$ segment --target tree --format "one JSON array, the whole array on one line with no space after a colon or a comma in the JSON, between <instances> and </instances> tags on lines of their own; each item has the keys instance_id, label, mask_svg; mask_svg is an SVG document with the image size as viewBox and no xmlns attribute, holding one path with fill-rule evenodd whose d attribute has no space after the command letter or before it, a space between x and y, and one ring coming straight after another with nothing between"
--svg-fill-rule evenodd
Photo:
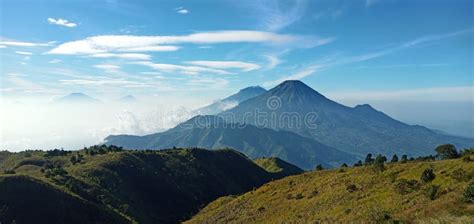
<instances>
[{"instance_id":1,"label":"tree","mask_svg":"<svg viewBox=\"0 0 474 224\"><path fill-rule=\"evenodd\" d=\"M399 161L398 156L395 154L394 154L391 160L392 163L395 163Z\"/></svg>"},{"instance_id":2,"label":"tree","mask_svg":"<svg viewBox=\"0 0 474 224\"><path fill-rule=\"evenodd\" d=\"M386 157L380 154L376 156L376 158L374 162L373 161L373 166L376 171L383 172L385 167L384 166L384 162L387 160Z\"/></svg>"},{"instance_id":3,"label":"tree","mask_svg":"<svg viewBox=\"0 0 474 224\"><path fill-rule=\"evenodd\" d=\"M458 158L459 156L455 146L451 144L442 144L444 145L440 145L434 150L437 152L437 156L441 159L451 159Z\"/></svg>"},{"instance_id":4,"label":"tree","mask_svg":"<svg viewBox=\"0 0 474 224\"><path fill-rule=\"evenodd\" d=\"M365 159L365 165L368 165L373 163L374 161L373 157L372 159L372 154L371 153L367 154L367 155Z\"/></svg>"},{"instance_id":5,"label":"tree","mask_svg":"<svg viewBox=\"0 0 474 224\"><path fill-rule=\"evenodd\" d=\"M323 170L324 170L323 166L320 164L318 164L315 169L318 171Z\"/></svg>"},{"instance_id":6,"label":"tree","mask_svg":"<svg viewBox=\"0 0 474 224\"><path fill-rule=\"evenodd\" d=\"M340 166L343 168L347 167L349 166L345 163L344 163Z\"/></svg>"},{"instance_id":7,"label":"tree","mask_svg":"<svg viewBox=\"0 0 474 224\"><path fill-rule=\"evenodd\" d=\"M424 170L421 175L420 179L425 183L426 183L430 182L434 180L436 176L434 172L433 173L433 169L429 168L428 168Z\"/></svg>"},{"instance_id":8,"label":"tree","mask_svg":"<svg viewBox=\"0 0 474 224\"><path fill-rule=\"evenodd\" d=\"M408 161L408 157L405 153L403 156L402 154L401 161L402 163L406 163Z\"/></svg>"}]
</instances>

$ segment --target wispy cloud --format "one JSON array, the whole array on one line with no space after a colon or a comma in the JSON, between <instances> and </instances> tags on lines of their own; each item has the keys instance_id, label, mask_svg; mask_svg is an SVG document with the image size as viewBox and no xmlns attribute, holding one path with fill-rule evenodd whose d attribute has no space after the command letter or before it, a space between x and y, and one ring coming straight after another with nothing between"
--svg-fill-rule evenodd
<instances>
[{"instance_id":1,"label":"wispy cloud","mask_svg":"<svg viewBox=\"0 0 474 224\"><path fill-rule=\"evenodd\" d=\"M133 62L130 64L136 64L146 66L159 71L166 72L179 72L183 74L192 75L196 75L204 72L208 73L217 74L233 74L229 72L224 70L219 69L209 68L197 66L187 66L171 64L166 64L154 63L147 61L143 61L141 62Z\"/></svg>"},{"instance_id":2,"label":"wispy cloud","mask_svg":"<svg viewBox=\"0 0 474 224\"><path fill-rule=\"evenodd\" d=\"M178 50L173 46L164 46L162 45L191 43L192 44L211 44L234 43L251 43L276 44L296 45L302 47L314 47L330 43L335 39L331 37L327 38L322 38L314 36L308 36L285 34L280 34L268 32L245 30L229 30L225 31L219 31L195 33L187 35L177 36L143 36L119 35L95 36L80 40L64 43L49 51L48 54L93 54L110 52L115 51L121 51L123 52L150 49L157 50L155 49Z\"/></svg>"},{"instance_id":3,"label":"wispy cloud","mask_svg":"<svg viewBox=\"0 0 474 224\"><path fill-rule=\"evenodd\" d=\"M180 49L181 48L177 46L163 45L161 46L151 46L137 47L133 47L124 49L120 49L117 51L128 52L163 52L172 51L176 51Z\"/></svg>"},{"instance_id":4,"label":"wispy cloud","mask_svg":"<svg viewBox=\"0 0 474 224\"><path fill-rule=\"evenodd\" d=\"M184 8L185 7L178 7L177 9L176 7L176 12L180 14L188 14L189 12L189 10Z\"/></svg>"},{"instance_id":5,"label":"wispy cloud","mask_svg":"<svg viewBox=\"0 0 474 224\"><path fill-rule=\"evenodd\" d=\"M97 68L109 73L114 73L119 71L120 67L121 66L110 64L100 64L92 66L96 68Z\"/></svg>"},{"instance_id":6,"label":"wispy cloud","mask_svg":"<svg viewBox=\"0 0 474 224\"><path fill-rule=\"evenodd\" d=\"M280 60L278 56L274 55L266 55L264 56L268 61L268 62L265 69L270 70L274 68L279 65L282 61Z\"/></svg>"},{"instance_id":7,"label":"wispy cloud","mask_svg":"<svg viewBox=\"0 0 474 224\"><path fill-rule=\"evenodd\" d=\"M394 47L387 48L382 50L359 55L340 58L335 58L322 60L318 62L314 63L302 70L294 74L271 81L265 82L263 85L267 87L281 83L282 81L296 79L301 79L324 69L331 67L352 63L361 62L377 58L391 54L403 50L441 40L448 38L454 37L468 33L474 31L474 29L468 29L444 34L430 35L418 38L398 45Z\"/></svg>"},{"instance_id":8,"label":"wispy cloud","mask_svg":"<svg viewBox=\"0 0 474 224\"><path fill-rule=\"evenodd\" d=\"M34 53L22 51L16 51L14 52L21 55L25 55L29 56L33 54Z\"/></svg>"},{"instance_id":9,"label":"wispy cloud","mask_svg":"<svg viewBox=\"0 0 474 224\"><path fill-rule=\"evenodd\" d=\"M269 0L265 0L263 1L255 1L254 6L256 10L256 15L260 20L260 25L264 30L273 31L278 31L283 29L300 20L304 16L307 3L307 0L301 0L285 2L281 1Z\"/></svg>"},{"instance_id":10,"label":"wispy cloud","mask_svg":"<svg viewBox=\"0 0 474 224\"><path fill-rule=\"evenodd\" d=\"M48 18L47 20L49 24L52 24L62 26L68 27L70 28L78 26L76 25L78 24L69 21L65 19L60 18L56 19L52 18Z\"/></svg>"},{"instance_id":11,"label":"wispy cloud","mask_svg":"<svg viewBox=\"0 0 474 224\"><path fill-rule=\"evenodd\" d=\"M241 70L246 72L259 69L261 67L260 65L246 62L236 61L187 61L189 62L185 62L188 64L207 67L211 68L222 69L229 69L236 68L241 69Z\"/></svg>"},{"instance_id":12,"label":"wispy cloud","mask_svg":"<svg viewBox=\"0 0 474 224\"><path fill-rule=\"evenodd\" d=\"M99 53L101 54L96 54L90 55L91 57L100 58L117 58L122 59L139 60L150 60L151 58L151 56L146 54L132 53L117 54L113 53Z\"/></svg>"},{"instance_id":13,"label":"wispy cloud","mask_svg":"<svg viewBox=\"0 0 474 224\"><path fill-rule=\"evenodd\" d=\"M2 45L0 45L0 48L6 48L6 46Z\"/></svg>"},{"instance_id":14,"label":"wispy cloud","mask_svg":"<svg viewBox=\"0 0 474 224\"><path fill-rule=\"evenodd\" d=\"M0 45L8 46L25 47L32 47L45 46L49 46L52 44L50 43L36 43L30 42L12 41L0 41Z\"/></svg>"}]
</instances>

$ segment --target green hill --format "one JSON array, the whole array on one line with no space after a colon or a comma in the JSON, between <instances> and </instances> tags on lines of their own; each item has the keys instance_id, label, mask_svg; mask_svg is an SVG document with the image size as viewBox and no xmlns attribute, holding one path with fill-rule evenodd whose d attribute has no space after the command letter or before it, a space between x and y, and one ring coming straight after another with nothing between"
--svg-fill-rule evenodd
<instances>
[{"instance_id":1,"label":"green hill","mask_svg":"<svg viewBox=\"0 0 474 224\"><path fill-rule=\"evenodd\" d=\"M189 218L205 205L221 196L243 193L281 176L265 171L242 154L233 150L173 149L158 151L130 151L112 146L97 146L75 152L58 150L52 151L31 151L16 153L0 152L0 191L0 223L7 223L82 223L175 223Z\"/></svg>"},{"instance_id":2,"label":"green hill","mask_svg":"<svg viewBox=\"0 0 474 224\"><path fill-rule=\"evenodd\" d=\"M474 176L474 163L471 155L471 162L467 162L460 159L429 162L412 162L387 164L383 172L377 171L371 166L315 171L289 177L268 183L257 189L246 193L240 196L230 196L222 197L207 206L186 223L351 223L372 223L391 222L396 220L410 222L424 221L426 223L474 223L474 207L471 194L471 204L465 201L463 194ZM419 179L425 169L433 169L436 176L432 182L425 183Z\"/></svg>"},{"instance_id":3,"label":"green hill","mask_svg":"<svg viewBox=\"0 0 474 224\"><path fill-rule=\"evenodd\" d=\"M278 158L273 157L271 158L263 158L255 159L254 162L261 167L267 171L271 173L275 173L277 175L281 177L284 177L292 175L300 174L304 172L303 170L296 166L283 160Z\"/></svg>"}]
</instances>

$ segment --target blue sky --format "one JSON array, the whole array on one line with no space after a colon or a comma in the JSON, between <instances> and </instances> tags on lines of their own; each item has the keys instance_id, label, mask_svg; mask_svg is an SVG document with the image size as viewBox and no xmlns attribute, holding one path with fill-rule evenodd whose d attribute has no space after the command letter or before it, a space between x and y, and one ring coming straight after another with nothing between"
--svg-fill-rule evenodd
<instances>
[{"instance_id":1,"label":"blue sky","mask_svg":"<svg viewBox=\"0 0 474 224\"><path fill-rule=\"evenodd\" d=\"M269 88L286 79L300 79L324 94L329 92L341 98L359 96L367 99L376 94L379 99L438 96L448 100L473 101L473 40L474 34L473 1L382 0L326 1L136 1L107 0L103 1L41 1L1 0L0 55L1 95L62 95L72 92L84 92L90 95L118 95L187 94L191 97L222 97L249 85L260 85Z\"/></svg>"}]
</instances>

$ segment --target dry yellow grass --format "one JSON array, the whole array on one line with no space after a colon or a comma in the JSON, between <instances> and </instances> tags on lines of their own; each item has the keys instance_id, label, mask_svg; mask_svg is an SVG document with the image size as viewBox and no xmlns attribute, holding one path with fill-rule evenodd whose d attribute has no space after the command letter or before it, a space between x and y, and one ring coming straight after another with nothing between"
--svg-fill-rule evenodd
<instances>
[{"instance_id":1,"label":"dry yellow grass","mask_svg":"<svg viewBox=\"0 0 474 224\"><path fill-rule=\"evenodd\" d=\"M320 171L315 171L270 182L255 190L236 197L227 196L219 199L210 204L186 223L335 223L365 223L393 221L428 223L474 223L474 205L463 202L463 193L468 184L474 178L474 162L462 162L458 159L432 162L416 162L389 164L384 172L378 174L370 167L349 168ZM419 181L417 189L410 193L405 194L397 193L395 185L403 179ZM421 183L420 178L421 173L428 168L433 168L437 177L430 183ZM428 189L433 185L438 185L439 189L435 199L431 200L427 195ZM463 172L463 177L455 176Z\"/></svg>"}]
</instances>

